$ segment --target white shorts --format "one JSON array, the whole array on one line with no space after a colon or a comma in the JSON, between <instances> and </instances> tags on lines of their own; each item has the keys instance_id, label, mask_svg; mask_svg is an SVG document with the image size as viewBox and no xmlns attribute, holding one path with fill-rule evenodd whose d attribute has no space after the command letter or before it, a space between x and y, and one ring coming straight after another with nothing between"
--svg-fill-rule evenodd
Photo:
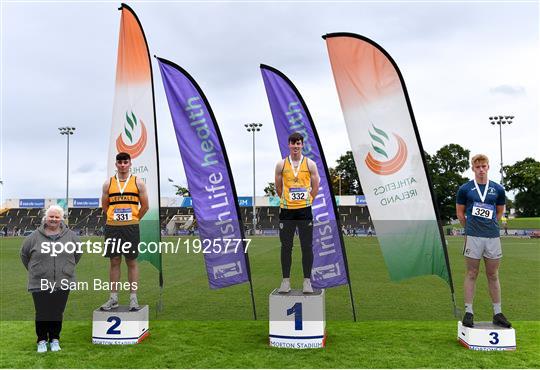
<instances>
[{"instance_id":1,"label":"white shorts","mask_svg":"<svg viewBox=\"0 0 540 370\"><path fill-rule=\"evenodd\" d=\"M490 259L500 259L502 256L502 250L501 245L500 238L488 238L472 236L466 236L465 243L463 251L463 255L470 258L475 259L481 259L484 257Z\"/></svg>"}]
</instances>

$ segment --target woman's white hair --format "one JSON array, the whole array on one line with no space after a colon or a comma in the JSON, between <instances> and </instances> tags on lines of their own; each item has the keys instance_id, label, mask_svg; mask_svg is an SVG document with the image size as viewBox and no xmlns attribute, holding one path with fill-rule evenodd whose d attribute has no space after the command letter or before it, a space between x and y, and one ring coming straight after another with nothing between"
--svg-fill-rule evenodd
<instances>
[{"instance_id":1,"label":"woman's white hair","mask_svg":"<svg viewBox=\"0 0 540 370\"><path fill-rule=\"evenodd\" d=\"M62 219L64 218L64 209L61 207L57 205L51 205L45 210L45 214L42 219L42 222L45 222L47 217L51 211L55 211L59 212Z\"/></svg>"}]
</instances>

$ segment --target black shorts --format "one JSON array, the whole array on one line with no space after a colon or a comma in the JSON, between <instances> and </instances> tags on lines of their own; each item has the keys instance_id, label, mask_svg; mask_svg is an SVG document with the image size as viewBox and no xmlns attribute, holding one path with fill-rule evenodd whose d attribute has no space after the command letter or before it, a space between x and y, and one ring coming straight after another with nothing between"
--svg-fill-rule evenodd
<instances>
[{"instance_id":1,"label":"black shorts","mask_svg":"<svg viewBox=\"0 0 540 370\"><path fill-rule=\"evenodd\" d=\"M279 216L280 236L282 244L292 245L292 242L296 229L298 229L298 234L303 245L312 244L313 219L311 207L303 207L305 208L293 209L289 209L281 208Z\"/></svg>"},{"instance_id":2,"label":"black shorts","mask_svg":"<svg viewBox=\"0 0 540 370\"><path fill-rule=\"evenodd\" d=\"M139 224L132 224L130 225L117 226L109 225L105 225L105 229L104 233L105 239L105 246L106 250L105 257L109 258L124 255L126 259L134 259L138 257L138 246L140 241ZM128 249L127 242L131 243Z\"/></svg>"},{"instance_id":3,"label":"black shorts","mask_svg":"<svg viewBox=\"0 0 540 370\"><path fill-rule=\"evenodd\" d=\"M281 221L296 221L309 220L313 220L312 210L311 206L309 207L300 208L296 209L292 209L280 208L279 219Z\"/></svg>"}]
</instances>

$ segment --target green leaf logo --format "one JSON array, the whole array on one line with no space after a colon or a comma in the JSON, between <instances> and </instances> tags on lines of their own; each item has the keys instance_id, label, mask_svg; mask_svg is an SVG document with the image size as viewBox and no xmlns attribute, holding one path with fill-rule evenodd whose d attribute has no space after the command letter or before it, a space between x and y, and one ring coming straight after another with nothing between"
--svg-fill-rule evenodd
<instances>
[{"instance_id":1,"label":"green leaf logo","mask_svg":"<svg viewBox=\"0 0 540 370\"><path fill-rule=\"evenodd\" d=\"M138 124L137 119L133 112L131 112L131 118L129 115L127 111L126 112L126 118L127 124L124 125L124 132L132 144L133 142L133 133L135 129L135 128Z\"/></svg>"},{"instance_id":2,"label":"green leaf logo","mask_svg":"<svg viewBox=\"0 0 540 370\"><path fill-rule=\"evenodd\" d=\"M385 143L382 138L385 138L387 142L389 139L387 134L382 130L376 127L372 124L373 129L375 132L375 134L370 131L369 130L369 134L373 141L372 144L373 149L378 153L382 155L386 158L388 158L388 156L385 150L379 146L378 145L382 145L382 147L386 147Z\"/></svg>"}]
</instances>

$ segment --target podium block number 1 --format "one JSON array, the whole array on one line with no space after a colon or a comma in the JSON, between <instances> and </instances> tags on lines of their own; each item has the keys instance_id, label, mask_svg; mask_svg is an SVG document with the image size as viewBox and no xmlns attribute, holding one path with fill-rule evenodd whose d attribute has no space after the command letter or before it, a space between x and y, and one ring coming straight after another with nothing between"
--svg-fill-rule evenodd
<instances>
[{"instance_id":1,"label":"podium block number 1","mask_svg":"<svg viewBox=\"0 0 540 370\"><path fill-rule=\"evenodd\" d=\"M294 313L295 323L295 330L303 330L302 315L302 303L295 303L291 308L287 309L287 316L289 316Z\"/></svg>"},{"instance_id":2,"label":"podium block number 1","mask_svg":"<svg viewBox=\"0 0 540 370\"><path fill-rule=\"evenodd\" d=\"M121 334L121 331L116 329L121 324L121 320L119 317L115 316L110 316L107 320L107 322L114 322L107 331L106 334L113 335Z\"/></svg>"}]
</instances>

